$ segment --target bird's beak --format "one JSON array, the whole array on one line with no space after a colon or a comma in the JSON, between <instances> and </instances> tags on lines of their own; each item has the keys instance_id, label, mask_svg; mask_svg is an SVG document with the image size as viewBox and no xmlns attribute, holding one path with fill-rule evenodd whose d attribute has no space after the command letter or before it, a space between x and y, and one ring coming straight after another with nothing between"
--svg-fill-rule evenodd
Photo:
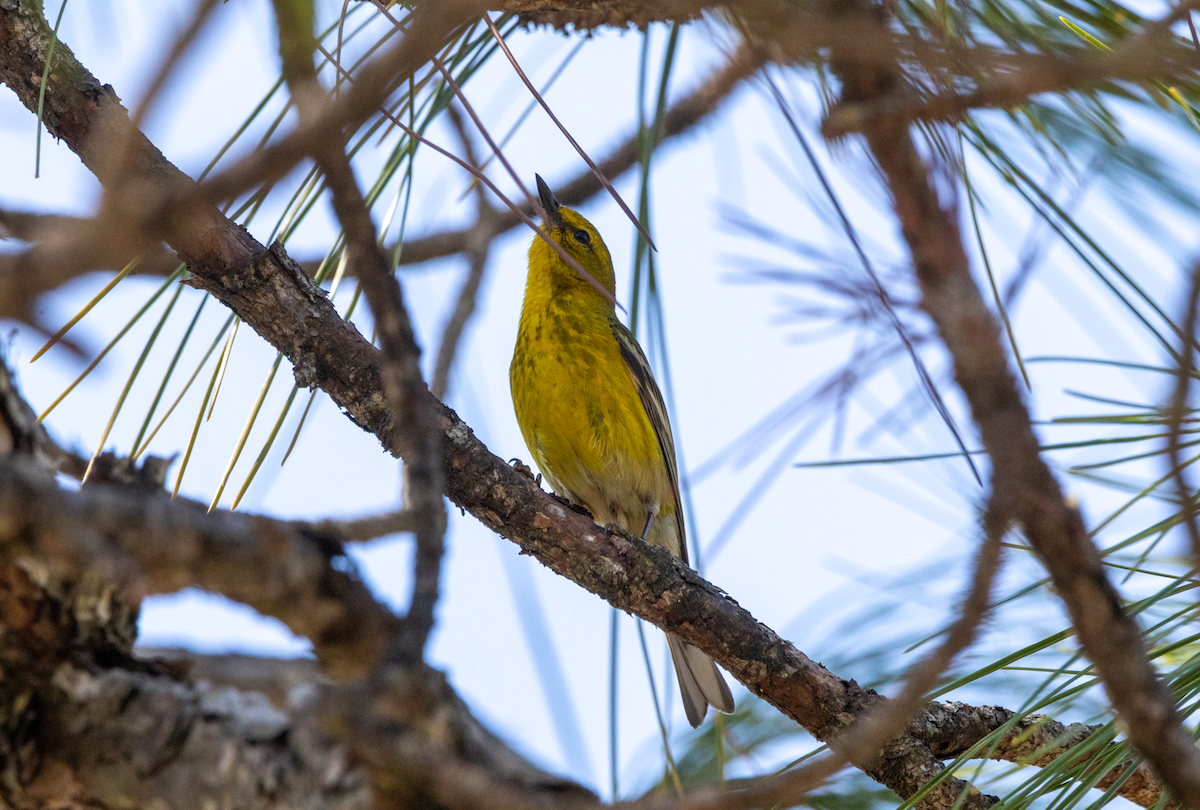
<instances>
[{"instance_id":1,"label":"bird's beak","mask_svg":"<svg viewBox=\"0 0 1200 810\"><path fill-rule=\"evenodd\" d=\"M546 221L555 228L561 226L562 222L562 218L559 210L560 205L550 188L540 175L535 175L538 191L540 203L543 210Z\"/></svg>"}]
</instances>

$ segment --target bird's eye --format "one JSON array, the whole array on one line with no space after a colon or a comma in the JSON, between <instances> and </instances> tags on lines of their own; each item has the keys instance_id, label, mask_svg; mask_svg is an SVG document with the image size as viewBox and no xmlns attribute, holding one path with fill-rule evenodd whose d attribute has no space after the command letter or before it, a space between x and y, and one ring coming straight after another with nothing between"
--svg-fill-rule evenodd
<instances>
[{"instance_id":1,"label":"bird's eye","mask_svg":"<svg viewBox=\"0 0 1200 810\"><path fill-rule=\"evenodd\" d=\"M575 229L573 236L576 241L585 246L590 245L591 240L590 235L585 229Z\"/></svg>"}]
</instances>

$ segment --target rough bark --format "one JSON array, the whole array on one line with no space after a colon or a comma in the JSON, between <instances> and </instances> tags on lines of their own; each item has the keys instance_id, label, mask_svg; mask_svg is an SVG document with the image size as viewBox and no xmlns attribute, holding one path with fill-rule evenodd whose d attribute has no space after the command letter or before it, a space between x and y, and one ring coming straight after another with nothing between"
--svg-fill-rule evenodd
<instances>
[{"instance_id":1,"label":"rough bark","mask_svg":"<svg viewBox=\"0 0 1200 810\"><path fill-rule=\"evenodd\" d=\"M304 524L255 519L233 523L198 504L170 498L143 476L129 474L128 465L107 465L119 475L97 475L77 493L61 489L53 474L54 461L66 457L34 419L0 357L0 796L5 806L21 808L182 808L198 806L364 810L373 804L366 773L324 731L323 701L352 702L360 686L338 687L324 675L365 671L376 661L394 633L395 621L342 564L331 565L340 543L321 532L341 524ZM191 584L231 586L236 579L244 583L243 597L275 604L267 613L289 612L294 630L312 635L323 668L319 674L311 662L220 661L133 653L139 595ZM407 754L394 764L421 788L427 780L426 758L435 758L447 768L482 769L506 789L593 805L596 799L586 789L536 768L480 725L438 672L422 666L407 668L404 695L418 695L386 730L386 743ZM414 792L411 807L427 806L426 793Z\"/></svg>"}]
</instances>

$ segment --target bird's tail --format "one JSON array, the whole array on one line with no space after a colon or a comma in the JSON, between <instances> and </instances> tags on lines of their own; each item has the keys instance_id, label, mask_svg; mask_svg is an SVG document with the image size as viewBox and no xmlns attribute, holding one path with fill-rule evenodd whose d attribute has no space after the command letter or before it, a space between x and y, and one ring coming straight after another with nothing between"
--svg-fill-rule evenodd
<instances>
[{"instance_id":1,"label":"bird's tail","mask_svg":"<svg viewBox=\"0 0 1200 810\"><path fill-rule=\"evenodd\" d=\"M669 634L667 640L677 674L686 715L692 727L696 728L703 722L709 705L724 713L733 713L734 703L729 687L711 659L698 649Z\"/></svg>"}]
</instances>

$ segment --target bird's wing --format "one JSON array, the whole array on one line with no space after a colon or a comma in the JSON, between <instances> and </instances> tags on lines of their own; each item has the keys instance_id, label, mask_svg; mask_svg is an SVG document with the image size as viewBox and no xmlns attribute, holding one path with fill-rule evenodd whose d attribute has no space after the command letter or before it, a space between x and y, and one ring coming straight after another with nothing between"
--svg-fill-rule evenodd
<instances>
[{"instance_id":1,"label":"bird's wing","mask_svg":"<svg viewBox=\"0 0 1200 810\"><path fill-rule=\"evenodd\" d=\"M646 414L654 430L666 467L669 481L675 501L675 520L678 527L681 559L689 565L688 554L673 438L666 408L660 391L653 376L649 363L633 335L620 321L613 317L611 321L613 332Z\"/></svg>"}]
</instances>

